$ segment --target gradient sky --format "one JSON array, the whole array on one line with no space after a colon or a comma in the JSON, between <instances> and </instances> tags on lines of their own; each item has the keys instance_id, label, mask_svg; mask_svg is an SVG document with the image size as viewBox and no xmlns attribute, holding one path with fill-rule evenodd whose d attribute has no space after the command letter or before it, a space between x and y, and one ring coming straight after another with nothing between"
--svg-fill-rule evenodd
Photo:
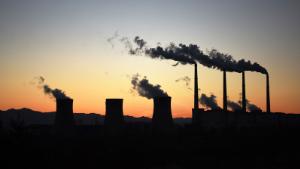
<instances>
[{"instance_id":1,"label":"gradient sky","mask_svg":"<svg viewBox=\"0 0 300 169\"><path fill-rule=\"evenodd\" d=\"M137 35L145 39L149 46L154 46L159 42L164 46L171 42L178 43L196 43L204 50L215 48L223 52L233 55L235 59L243 58L257 62L267 68L270 74L271 96L271 105L272 111L281 111L293 113L300 113L300 81L299 77L300 67L300 1L278 0L221 0L217 1L211 0L203 1L183 0L118 0L97 1L77 0L53 0L49 1L31 0L0 0L0 75L1 79L0 98L0 110L26 107L42 111L55 111L55 101L44 95L42 91L30 83L34 77L42 75L50 86L59 88L63 90L74 99L74 112L93 112L104 114L106 98L124 98L124 111L125 115L142 116L152 116L153 101L130 93L131 84L128 76L138 73L145 76L154 84L160 84L165 91L172 97L172 108L174 116L190 117L193 104L193 92L187 89L184 83L175 83L176 79L185 76L193 77L193 66L186 65L172 66L175 62L155 60L142 56L132 56L128 54L123 45L115 41L113 48L106 40L117 31L120 35L132 38ZM222 106L222 72L199 66L199 81L200 93L214 93L217 97L218 103ZM265 110L265 78L262 74L246 72L247 98ZM241 75L237 73L228 73L228 95L230 100L238 101L241 90Z\"/></svg>"}]
</instances>

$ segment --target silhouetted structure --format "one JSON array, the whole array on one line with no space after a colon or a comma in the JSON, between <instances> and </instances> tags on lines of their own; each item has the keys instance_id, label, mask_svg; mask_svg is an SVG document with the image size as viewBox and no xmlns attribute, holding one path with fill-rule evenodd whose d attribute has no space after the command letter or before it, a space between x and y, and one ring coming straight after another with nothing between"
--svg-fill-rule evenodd
<instances>
[{"instance_id":1,"label":"silhouetted structure","mask_svg":"<svg viewBox=\"0 0 300 169\"><path fill-rule=\"evenodd\" d=\"M106 99L106 110L104 124L107 126L113 126L117 127L122 125L124 124L123 107L123 99Z\"/></svg>"},{"instance_id":2,"label":"silhouetted structure","mask_svg":"<svg viewBox=\"0 0 300 169\"><path fill-rule=\"evenodd\" d=\"M246 112L246 105L247 107L246 102L246 96L245 81L245 73L243 70L242 75L242 111L245 112Z\"/></svg>"},{"instance_id":3,"label":"silhouetted structure","mask_svg":"<svg viewBox=\"0 0 300 169\"><path fill-rule=\"evenodd\" d=\"M197 63L195 63L194 82L194 109L199 109L199 101L198 86L198 82L197 67Z\"/></svg>"},{"instance_id":4,"label":"silhouetted structure","mask_svg":"<svg viewBox=\"0 0 300 169\"><path fill-rule=\"evenodd\" d=\"M60 99L56 99L56 111L55 122L55 126L58 128L65 128L72 127L74 124L73 106L73 100L69 98L64 98Z\"/></svg>"},{"instance_id":5,"label":"silhouetted structure","mask_svg":"<svg viewBox=\"0 0 300 169\"><path fill-rule=\"evenodd\" d=\"M197 63L195 63L194 81L194 108L192 110L192 121L194 124L199 122L201 117L201 111L199 109L199 100L198 85L198 80L197 67Z\"/></svg>"},{"instance_id":6,"label":"silhouetted structure","mask_svg":"<svg viewBox=\"0 0 300 169\"><path fill-rule=\"evenodd\" d=\"M226 71L223 71L223 109L226 113L227 111L227 80Z\"/></svg>"},{"instance_id":7,"label":"silhouetted structure","mask_svg":"<svg viewBox=\"0 0 300 169\"><path fill-rule=\"evenodd\" d=\"M269 113L271 112L270 107L270 92L269 79L269 75L267 72L266 77L266 110L267 108L266 112Z\"/></svg>"},{"instance_id":8,"label":"silhouetted structure","mask_svg":"<svg viewBox=\"0 0 300 169\"><path fill-rule=\"evenodd\" d=\"M152 120L152 124L155 129L169 129L173 127L173 122L171 108L171 97L167 97L163 96L165 97L155 97L153 98L154 102L154 108Z\"/></svg>"}]
</instances>

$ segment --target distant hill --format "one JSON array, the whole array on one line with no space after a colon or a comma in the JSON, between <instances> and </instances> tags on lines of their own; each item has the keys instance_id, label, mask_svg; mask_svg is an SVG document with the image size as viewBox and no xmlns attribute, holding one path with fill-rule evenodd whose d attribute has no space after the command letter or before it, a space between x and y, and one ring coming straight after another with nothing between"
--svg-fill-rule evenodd
<instances>
[{"instance_id":1,"label":"distant hill","mask_svg":"<svg viewBox=\"0 0 300 169\"><path fill-rule=\"evenodd\" d=\"M0 111L0 120L2 124L3 127L7 127L10 125L10 121L13 120L23 120L25 125L52 125L54 122L55 116L55 112L43 112L35 111L27 108L23 108L21 109L9 109L5 111ZM104 116L99 114L93 113L86 114L84 113L74 113L75 123L78 125L88 125L103 124L104 120ZM139 117L125 116L125 121L130 123L131 122L151 122L151 119L147 117ZM174 121L179 124L187 123L191 122L191 118L175 118Z\"/></svg>"}]
</instances>

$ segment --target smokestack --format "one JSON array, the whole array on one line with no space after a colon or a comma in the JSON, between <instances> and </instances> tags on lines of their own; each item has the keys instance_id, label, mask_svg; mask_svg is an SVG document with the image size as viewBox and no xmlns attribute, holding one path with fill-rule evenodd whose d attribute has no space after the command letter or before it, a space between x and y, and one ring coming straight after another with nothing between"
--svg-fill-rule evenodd
<instances>
[{"instance_id":1,"label":"smokestack","mask_svg":"<svg viewBox=\"0 0 300 169\"><path fill-rule=\"evenodd\" d=\"M173 124L173 122L171 110L171 97L165 96L161 97L155 97L153 98L154 102L154 110L152 120L152 124L154 128L161 129L167 129L172 128Z\"/></svg>"},{"instance_id":2,"label":"smokestack","mask_svg":"<svg viewBox=\"0 0 300 169\"><path fill-rule=\"evenodd\" d=\"M123 99L106 99L106 111L104 123L107 126L112 126L116 127L122 125L124 123L123 108Z\"/></svg>"},{"instance_id":3,"label":"smokestack","mask_svg":"<svg viewBox=\"0 0 300 169\"><path fill-rule=\"evenodd\" d=\"M271 112L270 107L270 92L269 79L269 75L267 72L266 77L266 102L267 106L266 104L267 113L270 113Z\"/></svg>"},{"instance_id":4,"label":"smokestack","mask_svg":"<svg viewBox=\"0 0 300 169\"><path fill-rule=\"evenodd\" d=\"M245 81L245 73L243 70L242 75L242 111L245 112L246 112L246 103L247 105L246 96Z\"/></svg>"},{"instance_id":5,"label":"smokestack","mask_svg":"<svg viewBox=\"0 0 300 169\"><path fill-rule=\"evenodd\" d=\"M63 98L59 99L56 99L56 111L55 122L55 126L59 128L63 128L70 127L74 125L73 105L73 100L69 98Z\"/></svg>"},{"instance_id":6,"label":"smokestack","mask_svg":"<svg viewBox=\"0 0 300 169\"><path fill-rule=\"evenodd\" d=\"M227 82L226 71L223 71L223 109L226 113L227 111Z\"/></svg>"},{"instance_id":7,"label":"smokestack","mask_svg":"<svg viewBox=\"0 0 300 169\"><path fill-rule=\"evenodd\" d=\"M195 63L195 72L194 77L195 75L194 80L194 109L199 109L199 102L198 87L198 82L197 67L197 63Z\"/></svg>"}]
</instances>

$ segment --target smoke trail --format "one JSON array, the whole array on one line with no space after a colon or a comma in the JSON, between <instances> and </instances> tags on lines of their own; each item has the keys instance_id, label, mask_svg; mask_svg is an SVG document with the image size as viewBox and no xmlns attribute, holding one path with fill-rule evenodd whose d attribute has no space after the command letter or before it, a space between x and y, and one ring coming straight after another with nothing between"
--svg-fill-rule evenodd
<instances>
[{"instance_id":1,"label":"smoke trail","mask_svg":"<svg viewBox=\"0 0 300 169\"><path fill-rule=\"evenodd\" d=\"M233 111L238 111L242 110L242 108L240 104L229 100L227 102L228 107Z\"/></svg>"},{"instance_id":2,"label":"smoke trail","mask_svg":"<svg viewBox=\"0 0 300 169\"><path fill-rule=\"evenodd\" d=\"M119 39L121 43L123 43L126 49L128 49L130 54L136 54L133 49L132 44L128 37L123 37Z\"/></svg>"},{"instance_id":3,"label":"smoke trail","mask_svg":"<svg viewBox=\"0 0 300 169\"><path fill-rule=\"evenodd\" d=\"M107 41L107 42L111 44L112 48L114 48L114 43L113 42L117 37L118 39L119 35L117 31L116 31L113 36L108 38Z\"/></svg>"},{"instance_id":4,"label":"smoke trail","mask_svg":"<svg viewBox=\"0 0 300 169\"><path fill-rule=\"evenodd\" d=\"M246 106L248 110L248 111L252 112L255 111L253 112L257 111L261 111L263 110L256 105L252 103L247 99L246 100ZM241 98L238 102L241 106L242 103Z\"/></svg>"},{"instance_id":5,"label":"smoke trail","mask_svg":"<svg viewBox=\"0 0 300 169\"><path fill-rule=\"evenodd\" d=\"M228 54L225 54L220 52L215 49L211 49L213 50L209 51L209 55L212 60L212 63L215 65L212 67L219 69L223 71L239 72L246 71L251 71L258 72L263 74L267 74L267 70L263 67L257 63L253 63L250 61L246 61L243 59L242 59L238 61L234 60L232 56Z\"/></svg>"},{"instance_id":6,"label":"smoke trail","mask_svg":"<svg viewBox=\"0 0 300 169\"><path fill-rule=\"evenodd\" d=\"M190 77L186 76L183 77L175 80L175 82L180 82L181 81L185 82L185 87L186 85L187 89L192 90L190 87L190 83L191 81Z\"/></svg>"},{"instance_id":7,"label":"smoke trail","mask_svg":"<svg viewBox=\"0 0 300 169\"><path fill-rule=\"evenodd\" d=\"M134 39L134 41L138 46L137 50L138 49L140 49L140 50L144 48L146 44L146 41L145 41L138 36L137 35Z\"/></svg>"},{"instance_id":8,"label":"smoke trail","mask_svg":"<svg viewBox=\"0 0 300 169\"><path fill-rule=\"evenodd\" d=\"M134 55L139 55L143 53L145 51L143 51L145 47L146 43L146 41L145 41L139 37L137 36L136 36L133 41L134 41L134 43L138 46L135 48L131 47L129 51L129 54Z\"/></svg>"},{"instance_id":9,"label":"smoke trail","mask_svg":"<svg viewBox=\"0 0 300 169\"><path fill-rule=\"evenodd\" d=\"M131 47L129 51L130 54L134 55L143 53L147 56L158 59L164 59L173 60L177 62L174 66L177 66L179 63L184 65L187 64L192 64L199 63L209 68L213 68L218 69L224 71L238 72L247 71L253 71L262 73L267 75L267 70L263 67L257 63L253 63L250 61L246 61L242 59L238 61L234 60L231 55L222 53L214 49L210 50L208 55L204 54L200 47L194 44L184 45L186 44L179 44L178 46L172 43L168 46L164 48L158 45L157 47L153 48L147 48L145 45L146 41L142 39L138 36L134 37L134 42L138 47L134 49Z\"/></svg>"},{"instance_id":10,"label":"smoke trail","mask_svg":"<svg viewBox=\"0 0 300 169\"><path fill-rule=\"evenodd\" d=\"M180 63L184 65L187 64L195 64L197 61L204 65L211 67L213 65L211 65L209 57L202 52L197 45L190 44L190 45L179 44L178 46L173 43L164 48L160 46L160 44L159 43L157 47L151 48L147 48L146 45L146 41L141 38L138 36L136 36L133 41L137 46L134 50L131 45L131 48L126 47L127 45L124 46L129 49L129 54L135 55L144 53L145 55L150 57L153 58L160 59L173 60L177 62L177 63L172 66L176 66Z\"/></svg>"},{"instance_id":11,"label":"smoke trail","mask_svg":"<svg viewBox=\"0 0 300 169\"><path fill-rule=\"evenodd\" d=\"M47 84L45 84L45 78L41 76L40 76L36 78L38 83L38 87L42 88L44 93L47 95L48 95L52 98L53 97L56 99L65 99L69 98L62 90L58 89L57 88L53 89Z\"/></svg>"},{"instance_id":12,"label":"smoke trail","mask_svg":"<svg viewBox=\"0 0 300 169\"><path fill-rule=\"evenodd\" d=\"M206 94L202 94L199 101L201 105L205 106L207 108L211 108L209 109L214 110L221 109L218 105L216 100L216 96L212 94L210 95L212 96L206 96Z\"/></svg>"},{"instance_id":13,"label":"smoke trail","mask_svg":"<svg viewBox=\"0 0 300 169\"><path fill-rule=\"evenodd\" d=\"M264 74L268 74L267 70L259 64L255 62L256 63L251 63L251 61L246 61L243 59L242 59L238 61L237 64L238 68L242 70L243 71L251 71L258 72Z\"/></svg>"},{"instance_id":14,"label":"smoke trail","mask_svg":"<svg viewBox=\"0 0 300 169\"><path fill-rule=\"evenodd\" d=\"M213 68L215 68L224 71L236 72L240 72L243 70L240 70L238 66L236 61L235 61L231 55L222 53L216 50L217 49L212 49L209 53L210 59L213 61L211 61L213 64Z\"/></svg>"},{"instance_id":15,"label":"smoke trail","mask_svg":"<svg viewBox=\"0 0 300 169\"><path fill-rule=\"evenodd\" d=\"M138 74L134 75L133 75L131 80L132 88L132 89L137 91L140 96L145 97L149 99L156 97L159 97L168 96L168 94L162 90L160 85L154 85L149 82L146 76L142 79L140 81L140 75Z\"/></svg>"},{"instance_id":16,"label":"smoke trail","mask_svg":"<svg viewBox=\"0 0 300 169\"><path fill-rule=\"evenodd\" d=\"M250 112L261 111L263 110L256 105L248 102L247 103L247 108Z\"/></svg>"},{"instance_id":17,"label":"smoke trail","mask_svg":"<svg viewBox=\"0 0 300 169\"><path fill-rule=\"evenodd\" d=\"M146 55L151 57L152 58L162 59L173 60L178 62L177 64L173 65L174 66L178 65L178 63L180 63L184 65L187 64L194 64L196 63L192 58L182 51L182 49L174 44L170 44L168 47L164 48L163 48L159 46L155 48L146 49L145 52Z\"/></svg>"},{"instance_id":18,"label":"smoke trail","mask_svg":"<svg viewBox=\"0 0 300 169\"><path fill-rule=\"evenodd\" d=\"M124 44L125 48L128 49L129 53L129 54L134 55L138 55L144 52L143 50L144 50L146 43L146 41L145 41L139 37L137 36L136 36L133 41L133 42L138 46L134 48L131 42L128 37L123 37L119 39L120 42Z\"/></svg>"},{"instance_id":19,"label":"smoke trail","mask_svg":"<svg viewBox=\"0 0 300 169\"><path fill-rule=\"evenodd\" d=\"M202 50L200 50L200 47L194 44L184 45L186 44L179 44L178 46L173 43L172 43L168 46L164 48L160 46L158 46L154 48L146 48L145 45L141 45L141 44L135 41L135 45L136 43L138 47L139 46L138 50L142 52L147 56L152 57L150 58L162 59L173 60L177 62L177 63L172 66L177 66L179 63L184 65L187 64L194 64L198 62L199 63L205 66L211 68L215 68L224 69L226 68L222 68L222 64L224 64L224 62L225 58L221 58L221 60L217 58L216 59L204 54ZM144 40L137 36L135 39L138 39L145 43L146 43ZM136 52L129 52L132 54L136 54ZM231 56L228 62L232 60L233 60Z\"/></svg>"}]
</instances>

